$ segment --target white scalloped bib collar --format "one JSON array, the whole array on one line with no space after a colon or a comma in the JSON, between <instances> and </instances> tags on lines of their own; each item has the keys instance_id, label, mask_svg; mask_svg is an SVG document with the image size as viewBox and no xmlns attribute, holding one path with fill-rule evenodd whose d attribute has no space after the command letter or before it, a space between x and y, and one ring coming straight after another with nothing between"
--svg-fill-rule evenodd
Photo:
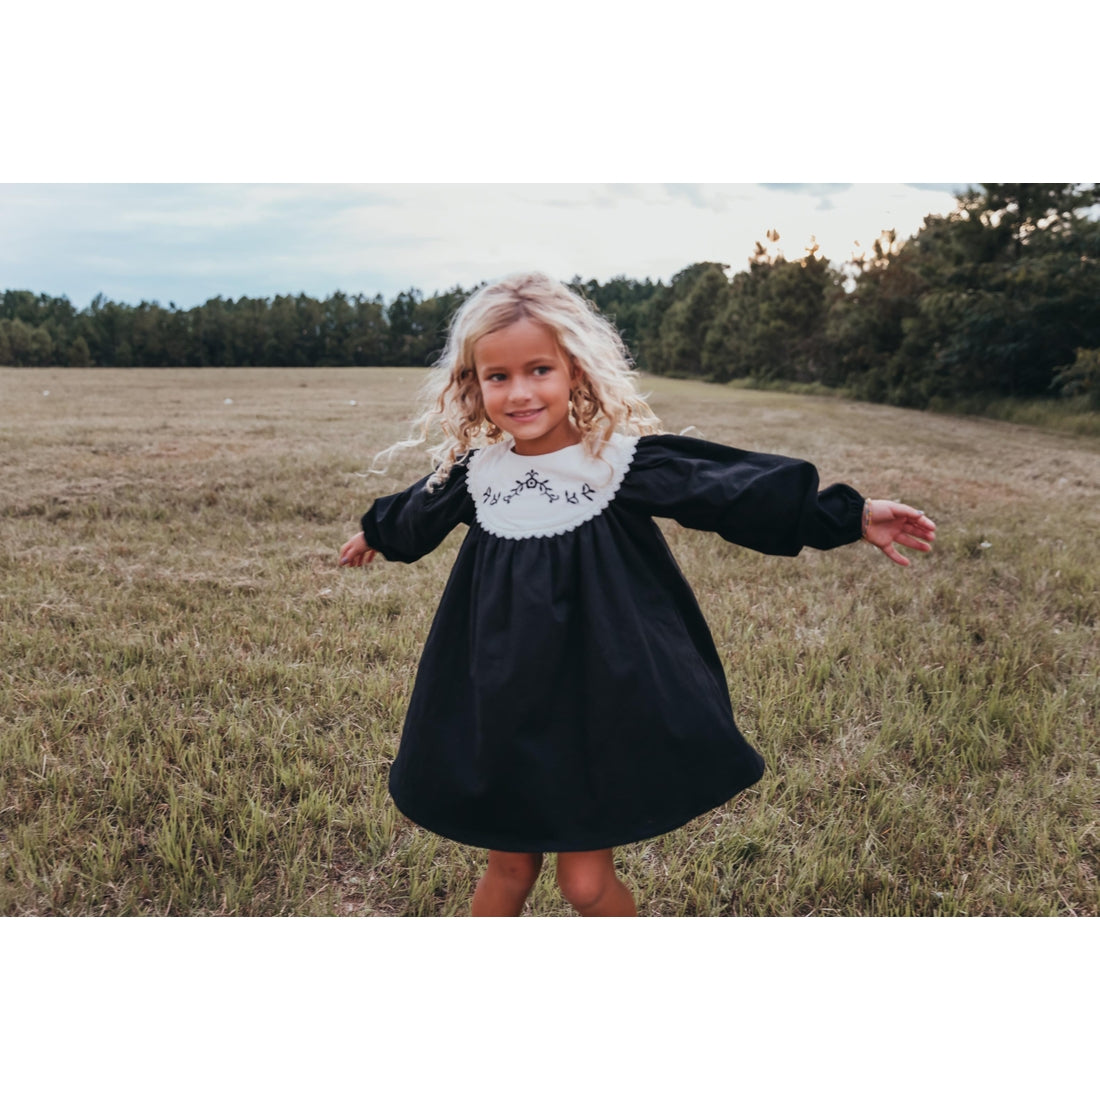
<instances>
[{"instance_id":1,"label":"white scalloped bib collar","mask_svg":"<svg viewBox=\"0 0 1100 1100\"><path fill-rule=\"evenodd\" d=\"M579 443L545 455L525 456L514 453L508 441L490 445L473 454L468 463L467 487L474 501L478 524L491 534L510 539L554 536L574 529L602 512L614 497L634 457L637 438L614 433L599 458L588 457Z\"/></svg>"}]
</instances>

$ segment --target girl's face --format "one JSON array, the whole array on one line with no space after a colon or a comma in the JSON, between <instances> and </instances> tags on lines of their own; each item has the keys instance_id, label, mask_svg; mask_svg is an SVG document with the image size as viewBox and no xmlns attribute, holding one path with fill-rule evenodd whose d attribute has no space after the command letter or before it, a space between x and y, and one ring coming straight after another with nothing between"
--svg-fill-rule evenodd
<instances>
[{"instance_id":1,"label":"girl's face","mask_svg":"<svg viewBox=\"0 0 1100 1100\"><path fill-rule=\"evenodd\" d=\"M482 337L474 344L474 365L487 417L493 424L513 437L515 452L522 455L546 454L581 441L581 433L569 419L571 388L577 377L577 371L548 328L525 317L507 327Z\"/></svg>"}]
</instances>

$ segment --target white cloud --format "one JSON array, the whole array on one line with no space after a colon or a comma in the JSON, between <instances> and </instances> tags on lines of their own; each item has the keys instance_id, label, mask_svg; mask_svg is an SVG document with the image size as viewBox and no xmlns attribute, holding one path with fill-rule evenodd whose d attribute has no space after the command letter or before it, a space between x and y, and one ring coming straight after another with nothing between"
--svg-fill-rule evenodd
<instances>
[{"instance_id":1,"label":"white cloud","mask_svg":"<svg viewBox=\"0 0 1100 1100\"><path fill-rule=\"evenodd\" d=\"M815 238L825 255L837 262L848 259L857 242L866 250L882 229L895 228L903 238L916 231L926 213L954 208L952 194L903 184L766 185L701 183L557 184L342 184L94 185L0 186L0 249L6 286L69 296L80 306L98 292L120 301L156 300L191 305L213 296L266 296L303 291L320 297L337 290L389 297L413 285L428 293L458 284L467 287L518 269L541 268L559 277L667 279L690 263L712 259L740 269L770 228L779 231L781 251L793 259Z\"/></svg>"}]
</instances>

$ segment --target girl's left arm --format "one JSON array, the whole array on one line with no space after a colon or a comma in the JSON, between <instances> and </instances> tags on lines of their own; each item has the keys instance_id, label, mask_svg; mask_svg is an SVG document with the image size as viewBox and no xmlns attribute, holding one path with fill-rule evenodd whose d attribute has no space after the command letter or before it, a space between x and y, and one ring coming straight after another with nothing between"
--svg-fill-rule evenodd
<instances>
[{"instance_id":1,"label":"girl's left arm","mask_svg":"<svg viewBox=\"0 0 1100 1100\"><path fill-rule=\"evenodd\" d=\"M892 546L895 541L914 549L928 550L935 525L914 508L888 501L868 501L852 487L838 483L820 490L817 470L811 463L783 456L746 451L686 436L659 435L639 438L632 467L619 492L625 503L654 515L669 517L687 527L713 531L727 540L764 553L795 556L806 546L824 550L866 538L899 564L909 564Z\"/></svg>"}]
</instances>

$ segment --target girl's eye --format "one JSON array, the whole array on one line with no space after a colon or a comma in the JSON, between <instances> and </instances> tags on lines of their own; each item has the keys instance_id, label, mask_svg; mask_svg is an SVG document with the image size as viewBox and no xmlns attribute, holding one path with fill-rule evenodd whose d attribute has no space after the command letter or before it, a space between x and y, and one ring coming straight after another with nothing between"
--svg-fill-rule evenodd
<instances>
[{"instance_id":1,"label":"girl's eye","mask_svg":"<svg viewBox=\"0 0 1100 1100\"><path fill-rule=\"evenodd\" d=\"M485 380L489 382L496 382L505 380L505 375L502 373L496 372L498 373L493 373L487 376Z\"/></svg>"},{"instance_id":2,"label":"girl's eye","mask_svg":"<svg viewBox=\"0 0 1100 1100\"><path fill-rule=\"evenodd\" d=\"M550 366L540 365L533 370L536 375L540 375L549 373L552 369Z\"/></svg>"}]
</instances>

